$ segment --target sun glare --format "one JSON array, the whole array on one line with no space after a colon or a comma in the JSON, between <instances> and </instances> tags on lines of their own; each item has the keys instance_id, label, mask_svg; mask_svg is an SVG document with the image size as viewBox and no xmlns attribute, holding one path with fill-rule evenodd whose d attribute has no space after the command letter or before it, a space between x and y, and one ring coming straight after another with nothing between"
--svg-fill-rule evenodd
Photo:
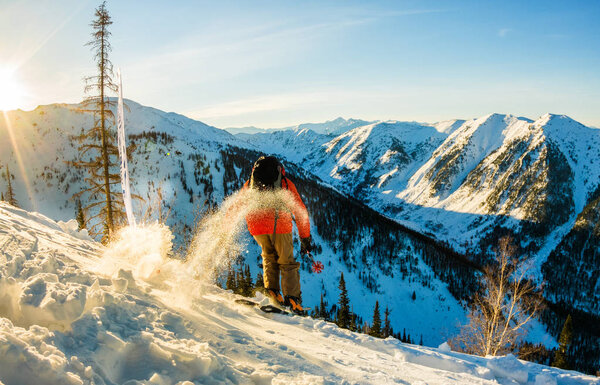
<instances>
[{"instance_id":1,"label":"sun glare","mask_svg":"<svg viewBox=\"0 0 600 385\"><path fill-rule=\"evenodd\" d=\"M22 101L23 90L17 80L13 71L0 68L0 110L6 111L18 108Z\"/></svg>"}]
</instances>

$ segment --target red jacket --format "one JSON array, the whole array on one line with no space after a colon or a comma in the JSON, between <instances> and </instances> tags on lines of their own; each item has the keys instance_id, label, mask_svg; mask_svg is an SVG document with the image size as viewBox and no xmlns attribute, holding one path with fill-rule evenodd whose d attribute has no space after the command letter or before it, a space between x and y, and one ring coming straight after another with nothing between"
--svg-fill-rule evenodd
<instances>
[{"instance_id":1,"label":"red jacket","mask_svg":"<svg viewBox=\"0 0 600 385\"><path fill-rule=\"evenodd\" d=\"M282 179L282 188L287 188L292 194L297 204L296 207L292 207L288 210L280 210L278 214L276 229L276 234L284 234L292 232L292 218L291 211L295 218L300 238L305 238L310 236L310 224L307 210L294 184L287 178ZM273 234L275 219L274 210L262 210L253 212L246 216L246 219L249 231L252 235L256 235ZM248 188L249 180L243 186L244 189Z\"/></svg>"}]
</instances>

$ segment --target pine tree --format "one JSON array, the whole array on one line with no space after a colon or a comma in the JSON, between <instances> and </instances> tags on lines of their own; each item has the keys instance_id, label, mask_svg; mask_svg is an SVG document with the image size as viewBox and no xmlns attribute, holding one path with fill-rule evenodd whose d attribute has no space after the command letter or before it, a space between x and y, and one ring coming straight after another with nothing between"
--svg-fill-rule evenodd
<instances>
[{"instance_id":1,"label":"pine tree","mask_svg":"<svg viewBox=\"0 0 600 385\"><path fill-rule=\"evenodd\" d=\"M8 164L7 163L6 167L7 191L6 200L9 204L13 206L18 207L18 203L14 195L14 191L13 191L11 179L12 179L12 175L10 172Z\"/></svg>"},{"instance_id":2,"label":"pine tree","mask_svg":"<svg viewBox=\"0 0 600 385\"><path fill-rule=\"evenodd\" d=\"M319 311L317 315L317 317L322 319L324 320L328 320L328 317L327 306L324 300L324 296L323 293L321 293L319 309Z\"/></svg>"},{"instance_id":3,"label":"pine tree","mask_svg":"<svg viewBox=\"0 0 600 385\"><path fill-rule=\"evenodd\" d=\"M572 342L573 336L573 332L572 319L570 313L565 322L560 335L559 340L559 345L558 349L555 354L552 366L557 367L563 369L569 369L568 359L567 354L568 349Z\"/></svg>"},{"instance_id":4,"label":"pine tree","mask_svg":"<svg viewBox=\"0 0 600 385\"><path fill-rule=\"evenodd\" d=\"M244 270L244 290L242 294L243 295L248 297L252 296L252 287L253 285L252 278L249 265L246 264Z\"/></svg>"},{"instance_id":5,"label":"pine tree","mask_svg":"<svg viewBox=\"0 0 600 385\"><path fill-rule=\"evenodd\" d=\"M245 294L246 289L245 285L246 283L244 273L242 266L239 266L239 267L235 274L237 287L236 288L235 293L238 294L243 295L244 292Z\"/></svg>"},{"instance_id":6,"label":"pine tree","mask_svg":"<svg viewBox=\"0 0 600 385\"><path fill-rule=\"evenodd\" d=\"M82 230L86 227L85 220L85 215L83 211L80 199L76 199L76 219L78 223L78 230Z\"/></svg>"},{"instance_id":7,"label":"pine tree","mask_svg":"<svg viewBox=\"0 0 600 385\"><path fill-rule=\"evenodd\" d=\"M422 346L424 345L423 340L423 336L421 333L420 342L419 340L419 345Z\"/></svg>"},{"instance_id":8,"label":"pine tree","mask_svg":"<svg viewBox=\"0 0 600 385\"><path fill-rule=\"evenodd\" d=\"M337 325L342 328L349 329L350 325L350 311L349 300L344 278L343 273L341 273L339 284L338 288L340 289L339 304L339 308L337 316Z\"/></svg>"},{"instance_id":9,"label":"pine tree","mask_svg":"<svg viewBox=\"0 0 600 385\"><path fill-rule=\"evenodd\" d=\"M350 330L354 332L356 332L360 330L360 322L359 322L357 314L352 311L351 313Z\"/></svg>"},{"instance_id":10,"label":"pine tree","mask_svg":"<svg viewBox=\"0 0 600 385\"><path fill-rule=\"evenodd\" d=\"M416 293L414 290L411 297L414 302L416 299Z\"/></svg>"},{"instance_id":11,"label":"pine tree","mask_svg":"<svg viewBox=\"0 0 600 385\"><path fill-rule=\"evenodd\" d=\"M383 334L383 338L387 338L388 337L392 334L390 320L389 318L390 314L389 307L388 309L387 305L384 314L384 321Z\"/></svg>"},{"instance_id":12,"label":"pine tree","mask_svg":"<svg viewBox=\"0 0 600 385\"><path fill-rule=\"evenodd\" d=\"M255 287L258 288L264 288L264 278L262 273L260 271L257 275L255 283Z\"/></svg>"},{"instance_id":13,"label":"pine tree","mask_svg":"<svg viewBox=\"0 0 600 385\"><path fill-rule=\"evenodd\" d=\"M237 287L236 283L235 274L231 266L229 266L228 271L226 282L226 289L235 292L237 291Z\"/></svg>"},{"instance_id":14,"label":"pine tree","mask_svg":"<svg viewBox=\"0 0 600 385\"><path fill-rule=\"evenodd\" d=\"M382 337L381 323L381 319L380 315L379 304L377 300L375 306L375 307L373 315L373 321L369 334L372 336L380 338Z\"/></svg>"},{"instance_id":15,"label":"pine tree","mask_svg":"<svg viewBox=\"0 0 600 385\"><path fill-rule=\"evenodd\" d=\"M4 201L5 200L4 197L4 193L2 192L0 192L0 201Z\"/></svg>"},{"instance_id":16,"label":"pine tree","mask_svg":"<svg viewBox=\"0 0 600 385\"><path fill-rule=\"evenodd\" d=\"M91 41L86 44L93 48L98 74L86 78L85 92L94 93L83 101L84 111L94 113L94 126L77 137L81 144L79 148L79 160L70 164L86 170L89 175L85 180L89 187L74 196L79 199L82 194L88 194L91 199L102 196L102 200L96 201L83 208L87 225L99 218L99 222L88 228L91 234L95 236L102 234L102 241L106 243L117 226L125 217L124 206L120 189L113 190L113 186L120 184L118 153L115 130L111 130L109 126L114 120L114 115L110 108L115 105L107 96L108 91L116 91L117 87L113 81L113 66L107 55L111 50L111 46L108 40L111 34L108 29L112 22L104 1L95 11L95 18L90 25L93 29ZM92 211L97 214L91 216ZM98 231L99 226L103 231Z\"/></svg>"}]
</instances>

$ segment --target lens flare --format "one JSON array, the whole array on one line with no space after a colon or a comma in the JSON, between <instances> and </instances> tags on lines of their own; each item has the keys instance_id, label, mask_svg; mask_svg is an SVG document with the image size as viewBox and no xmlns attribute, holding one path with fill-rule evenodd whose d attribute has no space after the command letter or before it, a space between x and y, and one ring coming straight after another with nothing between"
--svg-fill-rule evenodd
<instances>
[{"instance_id":1,"label":"lens flare","mask_svg":"<svg viewBox=\"0 0 600 385\"><path fill-rule=\"evenodd\" d=\"M0 68L0 110L6 111L18 108L22 104L24 92L17 79L14 71L7 69Z\"/></svg>"},{"instance_id":2,"label":"lens flare","mask_svg":"<svg viewBox=\"0 0 600 385\"><path fill-rule=\"evenodd\" d=\"M6 129L13 151L18 168L20 172L19 176L22 180L26 189L33 210L37 212L37 206L36 201L34 197L32 188L27 175L27 171L25 167L25 163L23 161L20 149L12 126L10 114L13 114L5 111L1 111L0 114L2 114L4 118Z\"/></svg>"}]
</instances>

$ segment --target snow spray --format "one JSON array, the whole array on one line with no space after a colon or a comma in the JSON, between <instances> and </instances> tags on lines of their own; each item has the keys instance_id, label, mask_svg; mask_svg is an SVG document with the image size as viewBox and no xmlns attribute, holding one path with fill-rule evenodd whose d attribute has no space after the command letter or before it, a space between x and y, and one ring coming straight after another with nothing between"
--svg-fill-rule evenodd
<instances>
[{"instance_id":1,"label":"snow spray","mask_svg":"<svg viewBox=\"0 0 600 385\"><path fill-rule=\"evenodd\" d=\"M273 210L294 212L298 205L290 191L286 189L281 189L270 191L260 191L252 189L245 189L233 194L224 200L219 210L206 216L199 224L197 232L192 242L187 259L188 273L197 279L204 282L213 281L227 268L229 264L239 257L246 248L242 235L247 231L245 217L253 211Z\"/></svg>"},{"instance_id":2,"label":"snow spray","mask_svg":"<svg viewBox=\"0 0 600 385\"><path fill-rule=\"evenodd\" d=\"M217 279L246 249L245 235L246 230L245 216L254 211L273 210L294 212L297 207L297 202L288 190L282 189L274 191L260 192L256 190L246 189L233 194L224 200L219 209L205 215L199 224L185 260L169 257L172 247L173 235L167 226L159 223L130 226L119 229L105 250L104 255L94 270L114 278L125 277L130 273L137 280L141 280L155 287L172 292L169 301L176 302L181 306L189 306L189 301L209 290Z\"/></svg>"},{"instance_id":3,"label":"snow spray","mask_svg":"<svg viewBox=\"0 0 600 385\"><path fill-rule=\"evenodd\" d=\"M172 243L174 236L166 225L157 222L152 224L141 224L135 227L127 226L117 230L104 252L103 256L95 270L99 271L112 277L121 270L130 270L134 277L147 281L152 281L162 272L166 273L169 267L168 261L175 259L168 258L174 243Z\"/></svg>"}]
</instances>

